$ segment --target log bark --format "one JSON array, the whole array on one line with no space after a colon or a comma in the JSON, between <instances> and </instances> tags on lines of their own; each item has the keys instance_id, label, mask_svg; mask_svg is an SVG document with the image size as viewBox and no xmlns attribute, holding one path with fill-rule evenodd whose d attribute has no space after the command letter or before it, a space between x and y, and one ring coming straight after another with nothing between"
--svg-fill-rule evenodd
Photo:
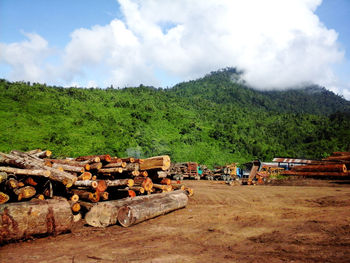
<instances>
[{"instance_id":1,"label":"log bark","mask_svg":"<svg viewBox=\"0 0 350 263\"><path fill-rule=\"evenodd\" d=\"M22 200L23 199L28 199L34 197L36 193L36 189L34 187L30 186L23 186L25 187L17 188L13 189L13 192L17 195L18 201Z\"/></svg>"},{"instance_id":2,"label":"log bark","mask_svg":"<svg viewBox=\"0 0 350 263\"><path fill-rule=\"evenodd\" d=\"M72 193L77 194L79 197L79 199L86 200L93 202L98 202L100 200L100 196L98 192L93 193L84 190L72 189Z\"/></svg>"},{"instance_id":3,"label":"log bark","mask_svg":"<svg viewBox=\"0 0 350 263\"><path fill-rule=\"evenodd\" d=\"M141 196L137 196L132 198L128 198L97 203L98 204L81 203L82 206L86 205L86 210L88 210L85 216L85 219L88 224L95 227L106 227L110 225L113 225L117 223L118 210L125 205L133 204L142 203L156 199L158 199L162 196L178 192L176 191L168 193L160 194L156 194Z\"/></svg>"},{"instance_id":4,"label":"log bark","mask_svg":"<svg viewBox=\"0 0 350 263\"><path fill-rule=\"evenodd\" d=\"M45 234L50 235L56 235L61 233L70 231L71 229L73 216L72 215L71 208L68 202L64 200L38 200L34 201L15 203L8 203L0 206L0 243L4 243L9 241L29 238L32 236Z\"/></svg>"},{"instance_id":5,"label":"log bark","mask_svg":"<svg viewBox=\"0 0 350 263\"><path fill-rule=\"evenodd\" d=\"M105 180L107 187L125 186L127 186L132 187L134 184L134 180L132 179L117 179L115 180Z\"/></svg>"},{"instance_id":6,"label":"log bark","mask_svg":"<svg viewBox=\"0 0 350 263\"><path fill-rule=\"evenodd\" d=\"M120 159L124 162L130 163L134 163L135 162L135 158L131 157L126 157L128 158L122 158Z\"/></svg>"},{"instance_id":7,"label":"log bark","mask_svg":"<svg viewBox=\"0 0 350 263\"><path fill-rule=\"evenodd\" d=\"M147 170L154 169L163 170L168 170L170 167L170 158L168 155L165 155L161 156L157 156L145 159L144 160L141 164L140 162L140 170Z\"/></svg>"},{"instance_id":8,"label":"log bark","mask_svg":"<svg viewBox=\"0 0 350 263\"><path fill-rule=\"evenodd\" d=\"M153 187L157 189L160 189L164 191L168 192L172 191L172 186L170 185L154 184L153 183Z\"/></svg>"},{"instance_id":9,"label":"log bark","mask_svg":"<svg viewBox=\"0 0 350 263\"><path fill-rule=\"evenodd\" d=\"M343 173L339 172L307 172L288 170L290 171L284 171L280 174L285 175L289 175L302 176L325 177L345 177L350 176L350 172Z\"/></svg>"},{"instance_id":10,"label":"log bark","mask_svg":"<svg viewBox=\"0 0 350 263\"><path fill-rule=\"evenodd\" d=\"M0 204L4 204L5 203L10 199L8 195L2 192L0 192Z\"/></svg>"},{"instance_id":11,"label":"log bark","mask_svg":"<svg viewBox=\"0 0 350 263\"><path fill-rule=\"evenodd\" d=\"M43 159L43 158L47 158L51 156L52 154L52 152L48 150L43 150L45 151L39 151L35 153L28 153L27 151L27 154Z\"/></svg>"},{"instance_id":12,"label":"log bark","mask_svg":"<svg viewBox=\"0 0 350 263\"><path fill-rule=\"evenodd\" d=\"M294 166L292 170L296 171L309 172L335 172L346 173L347 171L346 165L344 164L336 164L330 165L332 164L329 164L325 165L308 165Z\"/></svg>"},{"instance_id":13,"label":"log bark","mask_svg":"<svg viewBox=\"0 0 350 263\"><path fill-rule=\"evenodd\" d=\"M94 162L98 162L102 161L109 162L111 161L111 156L107 154L105 155L97 155L81 156L76 158L75 160L78 161L83 161L90 160L94 159Z\"/></svg>"},{"instance_id":14,"label":"log bark","mask_svg":"<svg viewBox=\"0 0 350 263\"><path fill-rule=\"evenodd\" d=\"M134 185L136 186L140 186L144 188L146 192L147 191L151 191L152 187L153 189L153 184L152 180L148 177L135 177L134 180Z\"/></svg>"},{"instance_id":15,"label":"log bark","mask_svg":"<svg viewBox=\"0 0 350 263\"><path fill-rule=\"evenodd\" d=\"M146 201L141 203L137 203L125 205L118 210L118 221L122 226L127 227L139 223L148 219L156 217L184 207L187 205L188 199L187 195L182 191L173 191L159 197L150 201Z\"/></svg>"},{"instance_id":16,"label":"log bark","mask_svg":"<svg viewBox=\"0 0 350 263\"><path fill-rule=\"evenodd\" d=\"M122 161L120 162L111 162L103 166L105 168L116 168L120 167L125 168L127 164L125 163L127 162L122 162Z\"/></svg>"},{"instance_id":17,"label":"log bark","mask_svg":"<svg viewBox=\"0 0 350 263\"><path fill-rule=\"evenodd\" d=\"M114 168L108 168L104 169L103 167L103 169L99 169L98 172L99 173L111 174L114 173L121 173L123 172L123 168L121 167L118 167Z\"/></svg>"},{"instance_id":18,"label":"log bark","mask_svg":"<svg viewBox=\"0 0 350 263\"><path fill-rule=\"evenodd\" d=\"M81 173L85 172L85 168L82 166L73 166L66 164L53 163L52 168L60 169L61 170L60 168L62 168L63 171L79 173Z\"/></svg>"},{"instance_id":19,"label":"log bark","mask_svg":"<svg viewBox=\"0 0 350 263\"><path fill-rule=\"evenodd\" d=\"M6 181L8 177L8 174L4 172L0 172L0 184Z\"/></svg>"},{"instance_id":20,"label":"log bark","mask_svg":"<svg viewBox=\"0 0 350 263\"><path fill-rule=\"evenodd\" d=\"M81 181L76 181L74 184L74 186L81 187L90 187L94 189L96 189L98 186L98 182L94 180L83 180Z\"/></svg>"},{"instance_id":21,"label":"log bark","mask_svg":"<svg viewBox=\"0 0 350 263\"><path fill-rule=\"evenodd\" d=\"M69 173L60 171L57 169L46 166L43 165L45 161L41 160L44 162L39 162L29 157L31 156L23 157L17 156L0 153L0 163L7 164L15 166L19 168L30 169L42 169L50 171L50 175L49 177L51 180L60 182L66 186L67 188L71 187L76 180L77 178L73 175Z\"/></svg>"},{"instance_id":22,"label":"log bark","mask_svg":"<svg viewBox=\"0 0 350 263\"><path fill-rule=\"evenodd\" d=\"M37 176L42 177L50 177L51 173L50 171L42 169L35 169L37 170L31 169L22 169L10 167L0 167L0 171L3 172L14 174L23 175Z\"/></svg>"},{"instance_id":23,"label":"log bark","mask_svg":"<svg viewBox=\"0 0 350 263\"><path fill-rule=\"evenodd\" d=\"M97 170L101 169L103 165L102 164L101 162L96 162L98 163L91 163L90 166L90 170Z\"/></svg>"},{"instance_id":24,"label":"log bark","mask_svg":"<svg viewBox=\"0 0 350 263\"><path fill-rule=\"evenodd\" d=\"M44 161L57 164L62 164L72 166L81 167L85 169L85 170L89 170L90 168L90 164L85 161L80 162L70 159L44 159Z\"/></svg>"}]
</instances>

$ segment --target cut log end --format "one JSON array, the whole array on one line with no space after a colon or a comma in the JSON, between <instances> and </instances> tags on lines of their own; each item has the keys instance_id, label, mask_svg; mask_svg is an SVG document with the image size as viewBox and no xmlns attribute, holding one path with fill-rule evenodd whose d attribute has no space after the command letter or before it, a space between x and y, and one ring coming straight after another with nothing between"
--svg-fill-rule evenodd
<instances>
[{"instance_id":1,"label":"cut log end","mask_svg":"<svg viewBox=\"0 0 350 263\"><path fill-rule=\"evenodd\" d=\"M9 196L6 194L2 192L0 192L0 204L4 204L5 203L9 200Z\"/></svg>"},{"instance_id":2,"label":"cut log end","mask_svg":"<svg viewBox=\"0 0 350 263\"><path fill-rule=\"evenodd\" d=\"M128 227L134 224L135 218L132 214L132 210L127 206L124 206L120 208L118 212L118 216L117 216L119 224L124 227Z\"/></svg>"}]
</instances>

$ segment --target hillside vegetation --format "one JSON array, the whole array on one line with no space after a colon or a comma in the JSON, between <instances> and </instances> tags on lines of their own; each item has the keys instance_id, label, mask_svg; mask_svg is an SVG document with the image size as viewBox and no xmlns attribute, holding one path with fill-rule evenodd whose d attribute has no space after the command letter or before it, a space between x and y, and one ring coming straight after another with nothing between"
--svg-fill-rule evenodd
<instances>
[{"instance_id":1,"label":"hillside vegetation","mask_svg":"<svg viewBox=\"0 0 350 263\"><path fill-rule=\"evenodd\" d=\"M0 80L0 151L25 150L36 148L51 149L56 156L72 156L107 153L117 156L130 156L145 157L163 154L169 154L174 161L196 161L210 166L232 162L242 162L257 158L268 161L277 156L312 158L321 158L334 151L350 151L350 102L323 88L312 86L296 90L262 92L247 87L238 80L240 74L231 68L212 73L198 80L181 83L170 89L159 89L143 86L120 89L93 89L50 87L45 85L20 82L11 83L5 80Z\"/></svg>"}]
</instances>

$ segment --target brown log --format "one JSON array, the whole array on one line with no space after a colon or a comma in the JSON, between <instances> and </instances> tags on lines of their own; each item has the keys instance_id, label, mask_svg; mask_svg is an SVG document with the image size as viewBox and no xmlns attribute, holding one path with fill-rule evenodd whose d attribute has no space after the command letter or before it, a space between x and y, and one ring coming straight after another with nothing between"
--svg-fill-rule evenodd
<instances>
[{"instance_id":1,"label":"brown log","mask_svg":"<svg viewBox=\"0 0 350 263\"><path fill-rule=\"evenodd\" d=\"M163 178L160 183L160 184L167 185L171 185L171 179L169 178Z\"/></svg>"},{"instance_id":2,"label":"brown log","mask_svg":"<svg viewBox=\"0 0 350 263\"><path fill-rule=\"evenodd\" d=\"M148 172L146 171L140 171L140 176L147 177L148 176Z\"/></svg>"},{"instance_id":3,"label":"brown log","mask_svg":"<svg viewBox=\"0 0 350 263\"><path fill-rule=\"evenodd\" d=\"M333 152L331 156L333 157L336 156L350 156L350 152Z\"/></svg>"},{"instance_id":4,"label":"brown log","mask_svg":"<svg viewBox=\"0 0 350 263\"><path fill-rule=\"evenodd\" d=\"M52 167L58 169L62 168L63 171L72 172L81 173L85 172L85 168L82 166L73 166L65 164L63 164L53 163Z\"/></svg>"},{"instance_id":5,"label":"brown log","mask_svg":"<svg viewBox=\"0 0 350 263\"><path fill-rule=\"evenodd\" d=\"M141 194L144 194L145 191L143 187L132 186L127 188L129 189L127 190L133 190L131 191L137 192Z\"/></svg>"},{"instance_id":6,"label":"brown log","mask_svg":"<svg viewBox=\"0 0 350 263\"><path fill-rule=\"evenodd\" d=\"M135 177L134 180L134 185L136 186L140 186L144 188L146 190L144 191L149 191L153 188L153 184L152 180L148 177Z\"/></svg>"},{"instance_id":7,"label":"brown log","mask_svg":"<svg viewBox=\"0 0 350 263\"><path fill-rule=\"evenodd\" d=\"M32 198L36 193L36 189L34 187L30 186L24 186L26 187L17 188L13 189L13 192L17 195L18 201L23 200L21 199L25 199Z\"/></svg>"},{"instance_id":8,"label":"brown log","mask_svg":"<svg viewBox=\"0 0 350 263\"><path fill-rule=\"evenodd\" d=\"M74 184L74 186L81 187L92 187L90 188L96 189L98 186L98 181L92 180L82 180L80 181L76 181Z\"/></svg>"},{"instance_id":9,"label":"brown log","mask_svg":"<svg viewBox=\"0 0 350 263\"><path fill-rule=\"evenodd\" d=\"M117 179L115 180L105 180L107 187L125 186L127 186L132 187L134 184L134 180L132 179Z\"/></svg>"},{"instance_id":10,"label":"brown log","mask_svg":"<svg viewBox=\"0 0 350 263\"><path fill-rule=\"evenodd\" d=\"M175 190L185 190L185 186L182 184L171 184L172 188Z\"/></svg>"},{"instance_id":11,"label":"brown log","mask_svg":"<svg viewBox=\"0 0 350 263\"><path fill-rule=\"evenodd\" d=\"M107 154L105 155L98 155L82 156L78 157L74 160L79 161L84 161L94 159L95 161L93 162L98 162L102 161L109 162L111 161L111 156Z\"/></svg>"},{"instance_id":12,"label":"brown log","mask_svg":"<svg viewBox=\"0 0 350 263\"><path fill-rule=\"evenodd\" d=\"M78 214L74 214L73 217L73 222L75 223L81 220L82 218L82 217L81 213L76 213Z\"/></svg>"},{"instance_id":13,"label":"brown log","mask_svg":"<svg viewBox=\"0 0 350 263\"><path fill-rule=\"evenodd\" d=\"M107 187L107 184L105 180L98 180L98 185L96 189L97 192L102 193L102 192L106 191Z\"/></svg>"},{"instance_id":14,"label":"brown log","mask_svg":"<svg viewBox=\"0 0 350 263\"><path fill-rule=\"evenodd\" d=\"M8 177L8 174L4 172L0 172L0 184L6 181Z\"/></svg>"},{"instance_id":15,"label":"brown log","mask_svg":"<svg viewBox=\"0 0 350 263\"><path fill-rule=\"evenodd\" d=\"M79 199L86 200L93 202L98 202L100 198L100 196L98 192L92 193L93 192L84 191L86 190L71 189L72 193L77 194L79 197Z\"/></svg>"},{"instance_id":16,"label":"brown log","mask_svg":"<svg viewBox=\"0 0 350 263\"><path fill-rule=\"evenodd\" d=\"M328 160L341 161L345 161L350 160L350 153L349 155L335 156L330 156L324 160Z\"/></svg>"},{"instance_id":17,"label":"brown log","mask_svg":"<svg viewBox=\"0 0 350 263\"><path fill-rule=\"evenodd\" d=\"M18 187L24 187L25 185L23 182L19 181L18 183Z\"/></svg>"},{"instance_id":18,"label":"brown log","mask_svg":"<svg viewBox=\"0 0 350 263\"><path fill-rule=\"evenodd\" d=\"M71 159L43 159L46 161L52 163L58 164L62 164L72 166L81 167L85 169L85 170L89 170L90 168L90 164L88 162L84 161L79 162Z\"/></svg>"},{"instance_id":19,"label":"brown log","mask_svg":"<svg viewBox=\"0 0 350 263\"><path fill-rule=\"evenodd\" d=\"M140 174L140 172L136 170L134 171L128 172L132 175L130 176L139 176Z\"/></svg>"},{"instance_id":20,"label":"brown log","mask_svg":"<svg viewBox=\"0 0 350 263\"><path fill-rule=\"evenodd\" d=\"M39 194L35 196L36 199L41 200L45 200L45 198L43 194ZM33 199L32 198L32 200L33 200Z\"/></svg>"},{"instance_id":21,"label":"brown log","mask_svg":"<svg viewBox=\"0 0 350 263\"><path fill-rule=\"evenodd\" d=\"M74 202L74 203L79 201L79 195L75 194L72 194L70 198L70 201Z\"/></svg>"},{"instance_id":22,"label":"brown log","mask_svg":"<svg viewBox=\"0 0 350 263\"><path fill-rule=\"evenodd\" d=\"M50 171L50 175L49 177L51 180L60 182L64 184L67 188L71 187L76 180L75 176L69 173L60 171L57 169L49 167L42 165L44 164L43 160L40 162L35 160L29 156L25 157L20 157L16 155L10 155L2 153L0 153L0 163L7 164L15 166L19 168L32 169L42 169Z\"/></svg>"},{"instance_id":23,"label":"brown log","mask_svg":"<svg viewBox=\"0 0 350 263\"><path fill-rule=\"evenodd\" d=\"M71 208L68 202L64 200L38 200L26 202L14 203L8 203L0 206L0 243L4 243L9 241L29 238L32 236L45 234L49 235L52 234L56 235L65 232L70 231L72 224L72 220L73 218Z\"/></svg>"},{"instance_id":24,"label":"brown log","mask_svg":"<svg viewBox=\"0 0 350 263\"><path fill-rule=\"evenodd\" d=\"M41 159L50 157L52 154L52 152L48 150L44 150L46 151L41 151L34 153L28 153L27 151L27 155L28 154L35 157L41 158Z\"/></svg>"},{"instance_id":25,"label":"brown log","mask_svg":"<svg viewBox=\"0 0 350 263\"><path fill-rule=\"evenodd\" d=\"M161 194L155 194L144 196L137 196L132 198L128 198L97 203L98 204L94 204L83 202L79 202L88 212L86 213L85 218L86 222L90 225L96 227L104 227L118 223L117 222L118 210L125 205L137 203L143 203L148 201L152 202L152 200L157 199L164 195L168 195L177 191Z\"/></svg>"},{"instance_id":26,"label":"brown log","mask_svg":"<svg viewBox=\"0 0 350 263\"><path fill-rule=\"evenodd\" d=\"M187 195L188 196L190 197L194 195L194 190L191 188L187 187L186 186L184 191Z\"/></svg>"},{"instance_id":27,"label":"brown log","mask_svg":"<svg viewBox=\"0 0 350 263\"><path fill-rule=\"evenodd\" d=\"M50 177L51 172L47 170L39 169L36 170L32 169L22 169L10 167L0 167L0 171L3 172L14 174L23 175L37 176L44 177Z\"/></svg>"},{"instance_id":28,"label":"brown log","mask_svg":"<svg viewBox=\"0 0 350 263\"><path fill-rule=\"evenodd\" d=\"M160 189L166 192L168 192L172 191L172 186L170 185L154 184L153 183L153 188Z\"/></svg>"},{"instance_id":29,"label":"brown log","mask_svg":"<svg viewBox=\"0 0 350 263\"><path fill-rule=\"evenodd\" d=\"M118 163L122 162L121 158L115 157L111 157L111 159L110 163Z\"/></svg>"},{"instance_id":30,"label":"brown log","mask_svg":"<svg viewBox=\"0 0 350 263\"><path fill-rule=\"evenodd\" d=\"M26 154L30 155L35 154L43 151L40 149L35 149L33 150L32 150L25 152Z\"/></svg>"},{"instance_id":31,"label":"brown log","mask_svg":"<svg viewBox=\"0 0 350 263\"><path fill-rule=\"evenodd\" d=\"M36 186L38 183L34 181L34 179L30 177L29 177L27 178L26 178L25 182L27 185Z\"/></svg>"},{"instance_id":32,"label":"brown log","mask_svg":"<svg viewBox=\"0 0 350 263\"><path fill-rule=\"evenodd\" d=\"M188 199L187 195L182 191L173 191L160 196L159 198L144 202L125 205L118 210L118 221L122 226L127 227L139 223L148 219L156 217L184 207L187 205Z\"/></svg>"},{"instance_id":33,"label":"brown log","mask_svg":"<svg viewBox=\"0 0 350 263\"><path fill-rule=\"evenodd\" d=\"M99 194L101 199L104 200L108 200L109 198L109 193L105 191L106 192L100 192Z\"/></svg>"},{"instance_id":34,"label":"brown log","mask_svg":"<svg viewBox=\"0 0 350 263\"><path fill-rule=\"evenodd\" d=\"M25 153L20 151L14 150L13 150L9 153L11 154L18 157L30 159L29 160L35 161L39 163L43 163L46 162L42 159L38 157L31 155Z\"/></svg>"},{"instance_id":35,"label":"brown log","mask_svg":"<svg viewBox=\"0 0 350 263\"><path fill-rule=\"evenodd\" d=\"M2 192L0 192L0 204L4 204L5 203L10 199L8 195Z\"/></svg>"},{"instance_id":36,"label":"brown log","mask_svg":"<svg viewBox=\"0 0 350 263\"><path fill-rule=\"evenodd\" d=\"M99 168L98 173L104 173L108 174L117 173L121 173L123 172L123 168L121 167L115 167L117 168L112 168L100 169Z\"/></svg>"},{"instance_id":37,"label":"brown log","mask_svg":"<svg viewBox=\"0 0 350 263\"><path fill-rule=\"evenodd\" d=\"M71 207L72 212L76 213L80 211L81 209L81 207L79 203L77 202L69 201L69 203Z\"/></svg>"},{"instance_id":38,"label":"brown log","mask_svg":"<svg viewBox=\"0 0 350 263\"><path fill-rule=\"evenodd\" d=\"M296 171L311 172L335 172L346 173L347 171L346 165L344 164L328 164L326 165L306 165L294 166L292 170Z\"/></svg>"},{"instance_id":39,"label":"brown log","mask_svg":"<svg viewBox=\"0 0 350 263\"><path fill-rule=\"evenodd\" d=\"M135 162L135 158L131 157L126 157L128 158L122 158L120 159L124 162L130 163L134 163Z\"/></svg>"},{"instance_id":40,"label":"brown log","mask_svg":"<svg viewBox=\"0 0 350 263\"><path fill-rule=\"evenodd\" d=\"M103 166L103 168L116 168L120 167L125 168L127 165L127 163L125 162L120 161L122 162L111 162Z\"/></svg>"},{"instance_id":41,"label":"brown log","mask_svg":"<svg viewBox=\"0 0 350 263\"><path fill-rule=\"evenodd\" d=\"M89 172L83 172L80 176L79 175L77 179L80 180L91 180L92 178L92 174Z\"/></svg>"},{"instance_id":42,"label":"brown log","mask_svg":"<svg viewBox=\"0 0 350 263\"><path fill-rule=\"evenodd\" d=\"M290 171L284 171L280 173L283 175L287 175L304 176L310 176L319 177L317 176L324 177L343 177L350 176L350 172L343 173L339 172L307 172L288 170Z\"/></svg>"},{"instance_id":43,"label":"brown log","mask_svg":"<svg viewBox=\"0 0 350 263\"><path fill-rule=\"evenodd\" d=\"M140 169L143 170L157 169L158 170L168 170L170 167L170 158L168 155L164 155L162 156L158 156L145 159L144 159L143 163L140 163Z\"/></svg>"},{"instance_id":44,"label":"brown log","mask_svg":"<svg viewBox=\"0 0 350 263\"><path fill-rule=\"evenodd\" d=\"M102 164L101 162L97 162L95 163L91 163L90 166L90 170L97 170L101 169L103 165Z\"/></svg>"},{"instance_id":45,"label":"brown log","mask_svg":"<svg viewBox=\"0 0 350 263\"><path fill-rule=\"evenodd\" d=\"M18 188L18 182L17 180L13 178L9 178L6 182L6 184L5 182L6 186L10 189L13 189Z\"/></svg>"}]
</instances>

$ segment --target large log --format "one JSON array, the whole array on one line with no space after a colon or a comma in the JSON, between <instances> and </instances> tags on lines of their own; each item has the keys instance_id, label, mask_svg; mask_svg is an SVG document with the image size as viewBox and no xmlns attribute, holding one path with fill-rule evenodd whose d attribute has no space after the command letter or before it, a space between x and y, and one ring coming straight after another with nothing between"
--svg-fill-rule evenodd
<instances>
[{"instance_id":1,"label":"large log","mask_svg":"<svg viewBox=\"0 0 350 263\"><path fill-rule=\"evenodd\" d=\"M19 155L12 155L8 154L0 153L0 163L4 164L8 164L19 168L30 169L42 169L50 171L50 175L49 177L51 180L60 182L64 184L68 188L72 186L73 184L77 179L75 176L69 173L60 171L60 170L50 167L44 165L44 161L40 162L35 160L29 156L26 157L23 153L20 155L24 157L20 157Z\"/></svg>"},{"instance_id":2,"label":"large log","mask_svg":"<svg viewBox=\"0 0 350 263\"><path fill-rule=\"evenodd\" d=\"M165 155L161 156L157 156L145 159L144 159L142 163L140 163L140 170L149 170L153 169L162 170L168 170L170 167L170 158L168 155Z\"/></svg>"},{"instance_id":3,"label":"large log","mask_svg":"<svg viewBox=\"0 0 350 263\"><path fill-rule=\"evenodd\" d=\"M89 205L91 204L80 202L85 208L85 204L88 211L85 216L85 219L88 224L95 227L105 227L111 225L113 225L117 223L118 212L120 208L126 205L133 204L140 204L157 199L170 194L178 192L176 191L172 192L159 194L155 194L144 196L138 196L131 198L127 198L119 200L115 200L103 202L98 203L94 205Z\"/></svg>"},{"instance_id":4,"label":"large log","mask_svg":"<svg viewBox=\"0 0 350 263\"><path fill-rule=\"evenodd\" d=\"M97 155L81 156L74 159L77 161L83 161L90 160L94 159L95 161L93 162L98 162L102 161L109 162L111 161L111 156L107 154L108 155Z\"/></svg>"},{"instance_id":5,"label":"large log","mask_svg":"<svg viewBox=\"0 0 350 263\"><path fill-rule=\"evenodd\" d=\"M122 226L127 227L139 223L148 219L156 217L184 207L187 205L188 199L187 195L182 191L174 191L168 193L165 195L158 198L140 203L136 203L125 205L119 209L118 214L118 221Z\"/></svg>"},{"instance_id":6,"label":"large log","mask_svg":"<svg viewBox=\"0 0 350 263\"><path fill-rule=\"evenodd\" d=\"M22 169L10 167L0 167L0 171L17 175L25 175L36 176L45 177L49 177L51 173L50 171L42 169L38 170L30 169Z\"/></svg>"},{"instance_id":7,"label":"large log","mask_svg":"<svg viewBox=\"0 0 350 263\"><path fill-rule=\"evenodd\" d=\"M0 204L2 204L6 203L9 199L10 197L6 194L2 192L0 192Z\"/></svg>"},{"instance_id":8,"label":"large log","mask_svg":"<svg viewBox=\"0 0 350 263\"><path fill-rule=\"evenodd\" d=\"M13 192L17 195L18 201L22 200L23 199L27 199L32 197L35 196L36 192L36 189L34 187L30 186L23 186L25 187L17 188L13 189Z\"/></svg>"},{"instance_id":9,"label":"large log","mask_svg":"<svg viewBox=\"0 0 350 263\"><path fill-rule=\"evenodd\" d=\"M299 171L287 170L289 171L284 171L280 173L283 175L287 175L304 176L322 177L343 177L350 176L350 172L343 173L339 172L307 172Z\"/></svg>"},{"instance_id":10,"label":"large log","mask_svg":"<svg viewBox=\"0 0 350 263\"><path fill-rule=\"evenodd\" d=\"M70 231L73 217L70 205L66 200L37 200L33 201L16 203L9 203L0 205L0 243L4 243L9 241L29 238L32 236L45 234L49 235L52 234L56 235L65 232Z\"/></svg>"},{"instance_id":11,"label":"large log","mask_svg":"<svg viewBox=\"0 0 350 263\"><path fill-rule=\"evenodd\" d=\"M125 186L127 186L132 187L134 184L134 180L132 179L117 179L115 180L105 180L107 187Z\"/></svg>"},{"instance_id":12,"label":"large log","mask_svg":"<svg viewBox=\"0 0 350 263\"><path fill-rule=\"evenodd\" d=\"M309 172L335 172L346 173L347 171L346 165L344 164L328 164L326 165L308 165L294 166L292 170L298 171Z\"/></svg>"}]
</instances>

